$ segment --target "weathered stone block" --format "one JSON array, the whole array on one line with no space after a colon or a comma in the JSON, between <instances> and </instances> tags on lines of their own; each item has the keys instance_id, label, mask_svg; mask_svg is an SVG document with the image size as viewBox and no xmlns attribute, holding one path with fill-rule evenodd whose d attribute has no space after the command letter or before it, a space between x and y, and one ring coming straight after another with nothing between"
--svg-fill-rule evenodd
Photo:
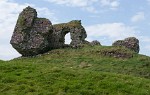
<instances>
[{"instance_id":1,"label":"weathered stone block","mask_svg":"<svg viewBox=\"0 0 150 95\"><path fill-rule=\"evenodd\" d=\"M53 28L52 39L49 40L51 44L55 44L51 41L54 39L55 39L55 41L60 45L57 47L52 47L55 48L60 48L65 46L65 35L70 32L71 37L71 41L72 40L70 44L73 48L75 45L75 47L79 45L80 44L84 43L85 41L85 39L87 36L86 32L84 28L81 24L81 20L75 20L71 21L67 23L65 23L53 25ZM54 45L50 45L52 46Z\"/></svg>"},{"instance_id":2,"label":"weathered stone block","mask_svg":"<svg viewBox=\"0 0 150 95\"><path fill-rule=\"evenodd\" d=\"M27 7L21 12L18 18L17 24L16 25L10 42L15 49L21 54L24 56L33 56L38 54L47 52L49 50L49 46L48 39L50 35L52 32L52 26L51 22L47 19L43 18L37 18L37 14L36 10L30 7Z\"/></svg>"},{"instance_id":3,"label":"weathered stone block","mask_svg":"<svg viewBox=\"0 0 150 95\"><path fill-rule=\"evenodd\" d=\"M81 20L74 20L67 23L65 23L53 25L51 23L48 19L44 18L39 18L37 17L37 13L35 9L30 7L27 7L21 12L19 16L10 42L13 47L23 56L33 56L39 54L44 53L52 49L61 48L66 47L65 42L65 35L70 32L72 41L71 42L70 46L78 46L78 45L83 43L87 43L88 42L84 40L87 36L86 32L84 28L81 24Z\"/></svg>"},{"instance_id":4,"label":"weathered stone block","mask_svg":"<svg viewBox=\"0 0 150 95\"><path fill-rule=\"evenodd\" d=\"M140 48L139 47L139 40L137 38L133 37L129 37L123 40L120 40L116 41L111 45L116 46L123 46L138 53L139 53Z\"/></svg>"},{"instance_id":5,"label":"weathered stone block","mask_svg":"<svg viewBox=\"0 0 150 95\"><path fill-rule=\"evenodd\" d=\"M96 40L93 41L89 44L93 46L97 45L101 46L100 42Z\"/></svg>"}]
</instances>

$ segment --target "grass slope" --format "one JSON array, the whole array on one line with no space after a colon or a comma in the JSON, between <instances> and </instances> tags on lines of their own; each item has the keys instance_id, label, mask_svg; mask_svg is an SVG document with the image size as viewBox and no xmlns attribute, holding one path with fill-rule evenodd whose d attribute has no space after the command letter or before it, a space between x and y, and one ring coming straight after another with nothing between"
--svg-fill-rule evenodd
<instances>
[{"instance_id":1,"label":"grass slope","mask_svg":"<svg viewBox=\"0 0 150 95\"><path fill-rule=\"evenodd\" d=\"M83 48L77 49L73 49L69 48L53 50L45 54L30 58L20 58L9 61L0 61L0 95L150 95L150 58L145 56L136 54L124 48L104 47L95 46L93 47L88 46ZM119 49L120 54L125 52L129 54L133 54L133 58L127 59L129 58L115 58L103 55L99 52L107 51L113 51L117 49Z\"/></svg>"}]
</instances>

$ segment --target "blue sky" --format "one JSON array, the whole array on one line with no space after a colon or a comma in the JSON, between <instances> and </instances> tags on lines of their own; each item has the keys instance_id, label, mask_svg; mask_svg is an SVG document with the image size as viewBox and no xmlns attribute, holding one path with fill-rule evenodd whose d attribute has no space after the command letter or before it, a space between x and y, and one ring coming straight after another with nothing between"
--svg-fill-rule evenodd
<instances>
[{"instance_id":1,"label":"blue sky","mask_svg":"<svg viewBox=\"0 0 150 95\"><path fill-rule=\"evenodd\" d=\"M88 41L96 40L100 41L102 45L110 45L115 41L120 39L124 39L124 38L133 36L138 38L140 41L140 54L146 55L150 56L150 28L149 30L150 24L150 11L149 13L150 7L150 0L0 0L0 13L1 11L0 20L0 59L3 60L9 60L19 56L21 55L17 53L17 51L13 49L9 42L19 14L22 10L24 8L28 6L31 6L37 9L39 18L40 17L44 17L50 19L53 24L60 23L68 22L72 20L82 20L82 23L85 28L87 32L88 37L87 38ZM66 35L66 43L69 43L70 39L69 35Z\"/></svg>"}]
</instances>

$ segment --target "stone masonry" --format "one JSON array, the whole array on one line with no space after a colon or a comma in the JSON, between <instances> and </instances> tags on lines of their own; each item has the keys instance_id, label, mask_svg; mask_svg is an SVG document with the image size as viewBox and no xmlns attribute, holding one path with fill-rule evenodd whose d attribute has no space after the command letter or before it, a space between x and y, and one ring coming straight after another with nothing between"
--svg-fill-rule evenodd
<instances>
[{"instance_id":1,"label":"stone masonry","mask_svg":"<svg viewBox=\"0 0 150 95\"><path fill-rule=\"evenodd\" d=\"M71 21L67 23L65 23L53 25L53 32L50 39L49 40L49 41L51 48L57 48L64 47L65 45L65 35L70 32L70 36L72 41L71 40L70 46L75 47L79 45L80 44L82 44L86 42L85 39L87 36L86 32L84 28L81 24L81 21L79 20L74 20L72 21Z\"/></svg>"},{"instance_id":2,"label":"stone masonry","mask_svg":"<svg viewBox=\"0 0 150 95\"><path fill-rule=\"evenodd\" d=\"M23 10L19 15L14 31L10 42L13 47L14 48L23 56L32 56L48 52L48 51L53 49L62 48L66 46L65 43L65 35L70 32L71 42L69 46L76 48L82 46L82 44L97 45L101 45L100 42L96 41L91 42L91 43L85 40L85 39L87 36L86 32L84 28L81 23L81 20L73 20L67 23L64 23L52 25L51 21L45 18L39 18L37 17L37 13L35 9L29 6ZM119 40L113 43L113 46L124 46L138 53L139 51L139 40L134 37L130 37L123 40Z\"/></svg>"},{"instance_id":3,"label":"stone masonry","mask_svg":"<svg viewBox=\"0 0 150 95\"><path fill-rule=\"evenodd\" d=\"M140 48L139 45L139 40L134 37L130 37L126 38L124 40L120 40L116 41L111 45L116 46L123 46L131 50L137 52L135 53L139 53Z\"/></svg>"},{"instance_id":4,"label":"stone masonry","mask_svg":"<svg viewBox=\"0 0 150 95\"><path fill-rule=\"evenodd\" d=\"M53 25L52 24L48 19L44 18L39 18L37 17L37 13L35 9L29 6L23 10L20 14L18 18L17 23L14 30L12 37L10 42L13 47L23 56L33 56L35 55L44 53L52 49L61 48L63 48L65 45L65 35L70 32L71 38L72 41L71 41L70 45L74 47L74 46L78 46L80 44L87 42L85 39L87 36L86 32L84 28L81 24L81 21L79 20L74 20L68 23L65 23Z\"/></svg>"}]
</instances>

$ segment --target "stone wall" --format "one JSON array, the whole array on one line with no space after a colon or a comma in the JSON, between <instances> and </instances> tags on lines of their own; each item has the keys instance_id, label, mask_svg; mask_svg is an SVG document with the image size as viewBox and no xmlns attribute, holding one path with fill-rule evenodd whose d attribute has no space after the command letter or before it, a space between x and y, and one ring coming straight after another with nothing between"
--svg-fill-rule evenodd
<instances>
[{"instance_id":1,"label":"stone wall","mask_svg":"<svg viewBox=\"0 0 150 95\"><path fill-rule=\"evenodd\" d=\"M71 40L72 40L70 45L73 46L78 46L78 45L83 43L86 42L85 39L87 37L86 32L84 28L81 24L81 21L79 20L74 20L70 22L66 23L59 24L53 25L52 24L48 19L44 18L39 18L37 17L37 13L35 9L29 6L23 10L20 14L18 18L17 23L14 30L12 37L10 42L13 47L23 56L33 56L39 54L44 53L52 49L61 48L63 48L65 45L65 35L70 32L71 36Z\"/></svg>"},{"instance_id":2,"label":"stone wall","mask_svg":"<svg viewBox=\"0 0 150 95\"><path fill-rule=\"evenodd\" d=\"M73 47L83 43L85 42L85 39L87 36L86 32L83 26L81 25L81 21L79 20L74 20L72 21L71 21L67 23L65 23L53 25L53 31L51 39L49 39L49 43L50 42L52 47L55 48L64 47L65 45L65 35L70 32L71 41L70 46L74 46Z\"/></svg>"},{"instance_id":3,"label":"stone wall","mask_svg":"<svg viewBox=\"0 0 150 95\"><path fill-rule=\"evenodd\" d=\"M30 7L27 7L21 12L18 18L17 23L15 27L14 32L13 34L10 42L12 45L18 52L24 56L30 56L37 55L37 54L45 52L49 50L49 45L48 40L47 40L52 32L52 25L50 21L48 19L44 18L39 18L38 19L36 10Z\"/></svg>"},{"instance_id":4,"label":"stone wall","mask_svg":"<svg viewBox=\"0 0 150 95\"><path fill-rule=\"evenodd\" d=\"M139 53L140 48L139 45L139 40L137 38L133 37L129 37L127 38L123 39L125 40L120 40L116 41L111 45L116 46L123 46L131 50L137 52L135 53Z\"/></svg>"},{"instance_id":5,"label":"stone wall","mask_svg":"<svg viewBox=\"0 0 150 95\"><path fill-rule=\"evenodd\" d=\"M84 28L81 23L81 20L73 20L67 23L64 23L52 25L51 21L45 18L39 18L37 17L37 13L35 9L30 7L25 8L19 15L17 22L10 42L13 47L23 56L33 56L39 54L45 53L50 50L60 48L62 48L66 46L65 43L65 35L68 33L70 33L71 38L71 42L69 46L76 48L82 46L81 44L97 45L101 45L100 42L96 41L94 41L90 43L84 39L88 36L87 35L86 32ZM139 51L139 40L133 37L129 37L124 40L119 40L113 43L113 46L124 46L138 53Z\"/></svg>"}]
</instances>

